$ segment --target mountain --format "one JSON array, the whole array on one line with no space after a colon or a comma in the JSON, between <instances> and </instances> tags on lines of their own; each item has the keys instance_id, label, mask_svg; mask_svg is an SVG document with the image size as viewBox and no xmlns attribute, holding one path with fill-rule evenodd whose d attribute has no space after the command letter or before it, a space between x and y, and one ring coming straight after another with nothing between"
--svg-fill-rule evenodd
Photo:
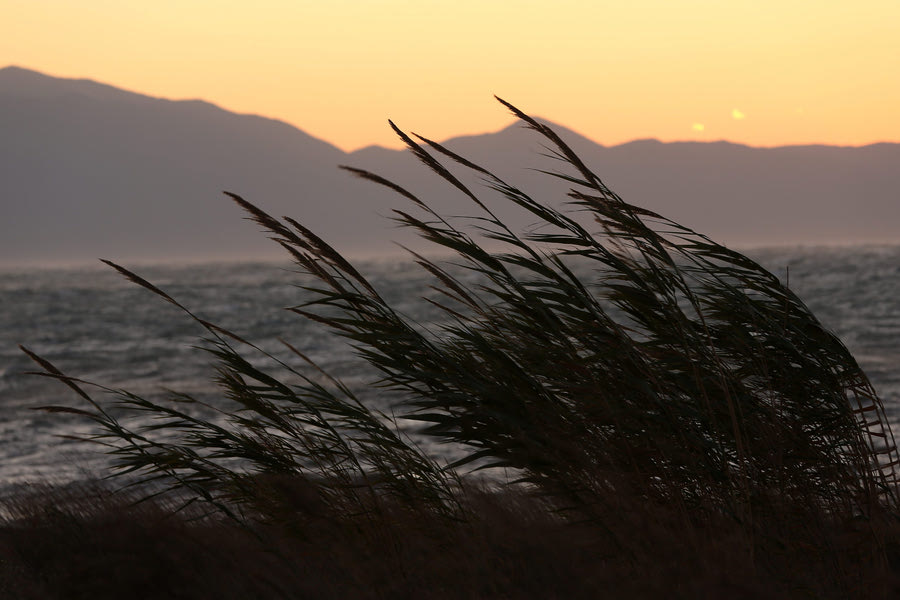
<instances>
[{"instance_id":1,"label":"mountain","mask_svg":"<svg viewBox=\"0 0 900 600\"><path fill-rule=\"evenodd\" d=\"M239 192L256 201L299 213L316 211L314 199L323 190L320 226L332 228L341 224L329 207L328 187L348 179L335 168L346 156L340 150L285 123L254 116L233 114L203 101L170 101L122 91L89 81L56 79L20 69L0 69L0 179L3 183L0 234L0 256L9 261L89 259L99 256L138 258L174 258L206 255L229 257L252 256L270 250L272 245L240 221L242 213L221 195L223 189Z\"/></svg>"},{"instance_id":2,"label":"mountain","mask_svg":"<svg viewBox=\"0 0 900 600\"><path fill-rule=\"evenodd\" d=\"M336 167L343 163L384 174L451 215L472 210L462 195L418 164L408 152L371 147L349 154L286 123L257 116L235 114L199 100L174 101L137 94L88 80L58 79L16 67L0 68L0 265L89 261L101 256L118 260L233 259L278 255L279 251L220 191L235 191L273 214L293 216L351 255L395 251L390 239L408 239L383 217L393 207L408 208L409 202L381 187L354 178ZM552 125L597 173L628 201L656 210L728 244L779 244L857 242L900 242L900 144L878 144L862 147L797 146L763 149L727 143L662 143L649 139L606 148L564 128ZM554 168L539 137L516 123L496 133L447 139L446 145L541 198L564 202L566 185L529 169ZM521 227L531 220L506 206L499 211Z\"/></svg>"}]
</instances>

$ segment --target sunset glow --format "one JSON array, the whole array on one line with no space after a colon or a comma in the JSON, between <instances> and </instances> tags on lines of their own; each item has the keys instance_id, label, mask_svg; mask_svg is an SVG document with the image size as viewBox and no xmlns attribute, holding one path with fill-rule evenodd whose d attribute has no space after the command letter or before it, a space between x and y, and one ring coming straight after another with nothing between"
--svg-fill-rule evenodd
<instances>
[{"instance_id":1,"label":"sunset glow","mask_svg":"<svg viewBox=\"0 0 900 600\"><path fill-rule=\"evenodd\" d=\"M252 3L227 1L0 0L0 66L16 65L56 76L87 78L155 96L171 98L203 98L230 110L279 118L348 151L372 144L398 146L385 120L436 138L498 130L513 120L492 98L493 93L609 146L638 138L727 140L761 146L809 143L853 145L900 140L900 4L894 0L738 1L729 2L648 0L630 3L557 0L421 2L409 0L307 2L267 0Z\"/></svg>"}]
</instances>

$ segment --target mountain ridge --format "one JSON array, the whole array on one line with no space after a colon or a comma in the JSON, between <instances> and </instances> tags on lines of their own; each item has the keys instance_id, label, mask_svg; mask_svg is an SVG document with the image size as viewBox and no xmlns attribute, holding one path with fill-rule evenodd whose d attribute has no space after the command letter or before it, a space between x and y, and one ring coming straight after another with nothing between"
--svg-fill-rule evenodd
<instances>
[{"instance_id":1,"label":"mountain ridge","mask_svg":"<svg viewBox=\"0 0 900 600\"><path fill-rule=\"evenodd\" d=\"M223 188L241 194L269 212L297 217L343 251L358 254L395 252L391 239L409 240L378 216L405 202L388 190L349 176L337 168L340 163L371 170L394 180L450 214L465 212L458 194L421 166L409 152L372 145L349 153L286 122L258 115L234 113L204 100L172 100L135 93L87 79L60 79L18 67L0 68L0 210L0 264L40 263L107 256L138 260L195 259L200 256L229 259L271 256L279 251L254 228L240 222L241 213L218 195ZM659 212L727 243L765 245L791 243L900 242L900 144L881 142L860 146L799 145L765 148L727 142L637 140L613 146L600 145L573 130L543 119L626 200ZM542 155L544 140L517 121L493 133L456 136L440 142L543 199L564 203L566 187L529 169L554 168ZM513 226L528 226L528 216L509 211ZM499 200L502 215L509 207Z\"/></svg>"},{"instance_id":2,"label":"mountain ridge","mask_svg":"<svg viewBox=\"0 0 900 600\"><path fill-rule=\"evenodd\" d=\"M159 101L188 104L193 103L202 104L233 115L257 118L282 124L337 148L339 148L327 140L313 136L299 126L279 118L255 113L241 113L227 109L209 100L198 98L173 99L125 89L89 78L73 78L57 77L16 65L8 65L0 68L0 87L4 82L4 72L18 72L57 82L71 82L89 84L117 92ZM596 141L570 128L543 117L532 115L537 121L548 125L556 130L579 136L592 143L605 148L616 148L640 143L677 144L725 144L757 149L798 148L803 147L858 148L886 145L896 145L900 142L880 141L857 145L849 145L818 143L784 144L769 146L756 146L724 139L710 140L674 140L664 141L657 138L637 138L616 144L607 145ZM455 135L439 143L443 144L463 138L478 138L488 135L502 134L508 130L526 126L514 120L507 125L495 131L482 133L462 134ZM353 150L343 151L345 154L352 155L372 149L381 149L395 151L405 150L374 144L370 144Z\"/></svg>"}]
</instances>

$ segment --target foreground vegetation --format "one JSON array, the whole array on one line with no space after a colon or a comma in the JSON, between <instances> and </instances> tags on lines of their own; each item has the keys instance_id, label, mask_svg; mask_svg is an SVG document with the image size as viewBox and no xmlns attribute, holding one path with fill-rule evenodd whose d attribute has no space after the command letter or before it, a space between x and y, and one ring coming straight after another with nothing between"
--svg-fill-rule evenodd
<instances>
[{"instance_id":1,"label":"foreground vegetation","mask_svg":"<svg viewBox=\"0 0 900 600\"><path fill-rule=\"evenodd\" d=\"M80 407L44 407L90 419L128 484L127 492L53 490L43 502L19 495L8 503L11 516L0 537L0 568L8 593L26 597L393 597L579 597L614 596L882 597L898 590L897 451L880 401L852 356L789 289L756 263L669 219L621 200L547 127L504 103L546 142L561 171L546 172L573 187L569 195L578 217L556 210L437 143L396 131L416 156L474 206L475 217L450 219L395 183L356 168L348 171L399 192L416 211L395 211L395 220L455 259L444 263L411 253L433 281L444 320L423 325L395 311L368 280L322 239L292 218L275 219L237 195L230 196L282 246L312 283L304 286L306 300L291 310L350 340L359 356L382 374L374 384L394 400L393 413L421 424L422 434L468 450L452 465L441 464L400 433L395 420L375 410L285 342L295 360L280 359L195 314L139 275L109 262L126 277L179 307L204 328L224 400L217 418L198 417L197 400L182 395L161 403L73 379L27 349L44 374L64 382L82 399ZM527 212L538 224L522 234L507 227L490 208L498 198ZM501 469L514 475L512 484L475 476ZM466 182L474 175L482 181L478 194ZM95 388L115 399L97 399Z\"/></svg>"}]
</instances>

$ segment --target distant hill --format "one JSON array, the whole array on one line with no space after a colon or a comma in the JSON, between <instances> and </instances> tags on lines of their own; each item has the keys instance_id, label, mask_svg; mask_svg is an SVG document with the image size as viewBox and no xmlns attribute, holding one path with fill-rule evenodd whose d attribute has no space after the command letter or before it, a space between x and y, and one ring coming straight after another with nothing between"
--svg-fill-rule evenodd
<instances>
[{"instance_id":1,"label":"distant hill","mask_svg":"<svg viewBox=\"0 0 900 600\"><path fill-rule=\"evenodd\" d=\"M371 147L349 154L286 123L256 116L235 114L199 100L173 101L133 93L91 81L53 78L14 66L0 70L0 265L91 260L101 256L120 260L231 259L278 255L278 251L219 191L235 191L274 214L294 216L352 255L394 250L389 240L404 236L379 216L408 205L404 199L337 169L339 163L368 168L394 180L454 215L471 210L464 198L421 166L407 152ZM878 144L862 147L797 146L765 149L726 143L663 143L645 140L604 148L570 130L554 126L596 172L627 200L658 211L729 244L764 244L900 242L900 144ZM448 146L541 198L564 202L566 186L527 168L553 168L539 137L517 124L495 133L447 140ZM526 225L529 218L505 211L516 224Z\"/></svg>"}]
</instances>

